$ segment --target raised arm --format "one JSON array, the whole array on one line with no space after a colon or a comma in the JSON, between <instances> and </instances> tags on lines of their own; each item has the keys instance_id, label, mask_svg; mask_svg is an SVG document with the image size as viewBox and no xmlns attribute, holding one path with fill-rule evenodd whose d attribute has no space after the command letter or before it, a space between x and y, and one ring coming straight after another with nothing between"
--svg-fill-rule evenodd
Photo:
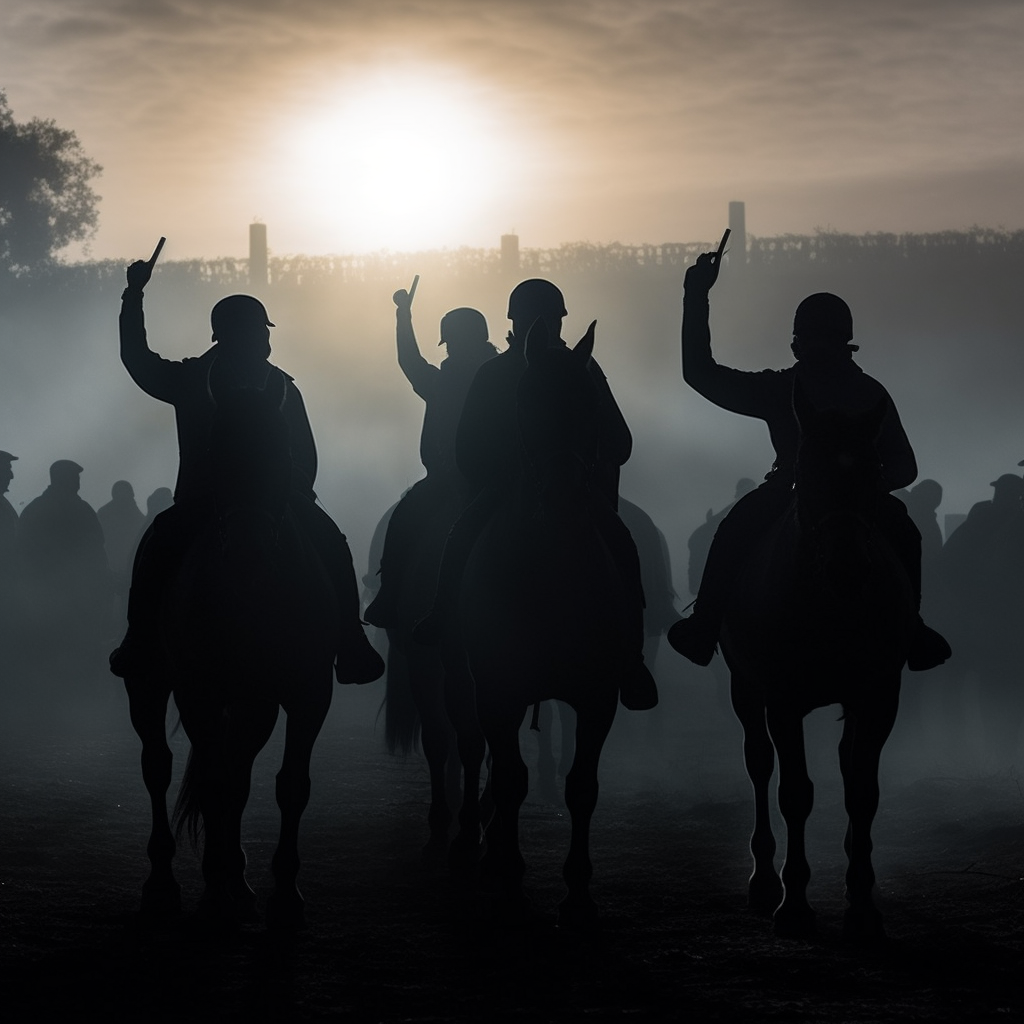
<instances>
[{"instance_id":1,"label":"raised arm","mask_svg":"<svg viewBox=\"0 0 1024 1024\"><path fill-rule=\"evenodd\" d=\"M412 297L409 291L401 289L392 295L396 306L396 335L397 353L399 366L416 393L425 400L439 369L424 358L419 350L412 325L411 312Z\"/></svg>"},{"instance_id":2,"label":"raised arm","mask_svg":"<svg viewBox=\"0 0 1024 1024\"><path fill-rule=\"evenodd\" d=\"M699 255L696 263L687 270L684 281L683 313L681 345L683 380L701 395L720 407L743 415L763 416L765 395L762 373L739 370L719 364L712 355L709 319L709 294L718 277L727 232L718 251Z\"/></svg>"},{"instance_id":3,"label":"raised arm","mask_svg":"<svg viewBox=\"0 0 1024 1024\"><path fill-rule=\"evenodd\" d=\"M123 293L119 322L120 354L122 362L135 383L147 393L160 400L172 402L181 364L164 359L151 350L148 345L143 306L143 292L151 277L154 260L136 261L126 269L127 286Z\"/></svg>"}]
</instances>

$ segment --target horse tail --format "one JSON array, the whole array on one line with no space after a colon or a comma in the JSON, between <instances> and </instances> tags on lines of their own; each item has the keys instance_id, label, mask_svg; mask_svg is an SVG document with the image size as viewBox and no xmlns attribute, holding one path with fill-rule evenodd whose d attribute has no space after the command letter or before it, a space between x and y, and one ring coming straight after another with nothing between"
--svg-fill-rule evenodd
<instances>
[{"instance_id":1,"label":"horse tail","mask_svg":"<svg viewBox=\"0 0 1024 1024\"><path fill-rule=\"evenodd\" d=\"M385 724L385 740L387 749L390 754L400 753L406 755L419 751L421 722L414 699L408 662L404 654L397 649L397 645L391 643L388 650L385 695L383 705Z\"/></svg>"},{"instance_id":2,"label":"horse tail","mask_svg":"<svg viewBox=\"0 0 1024 1024\"><path fill-rule=\"evenodd\" d=\"M198 850L203 828L200 803L201 771L200 761L193 746L189 753L172 814L171 824L177 841L180 841L186 832L193 850Z\"/></svg>"}]
</instances>

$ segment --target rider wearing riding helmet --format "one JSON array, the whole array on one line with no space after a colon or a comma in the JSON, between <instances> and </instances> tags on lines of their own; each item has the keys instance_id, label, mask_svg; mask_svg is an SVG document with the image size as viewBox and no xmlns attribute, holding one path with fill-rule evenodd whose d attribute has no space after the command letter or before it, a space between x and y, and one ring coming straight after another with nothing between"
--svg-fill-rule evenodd
<instances>
[{"instance_id":1,"label":"rider wearing riding helmet","mask_svg":"<svg viewBox=\"0 0 1024 1024\"><path fill-rule=\"evenodd\" d=\"M917 476L916 459L893 402L885 388L854 362L853 321L849 306L840 297L826 292L810 295L799 304L794 317L792 349L797 363L783 370L744 371L718 364L712 356L708 296L720 270L720 254L705 252L685 274L682 355L684 381L719 407L766 421L776 457L763 483L738 501L719 526L710 549L692 615L676 623L668 633L669 644L699 666L711 663L728 602L744 567L759 540L791 505L800 430L793 408L793 389L797 381L810 406L853 414L868 412L883 402L886 408L876 445L881 464L882 499L879 503L879 525L905 567L915 598L916 624L911 634L908 668L919 671L943 663L951 654L947 641L920 620L921 576L921 538L903 503L889 493L908 486Z\"/></svg>"},{"instance_id":2,"label":"rider wearing riding helmet","mask_svg":"<svg viewBox=\"0 0 1024 1024\"><path fill-rule=\"evenodd\" d=\"M143 308L143 290L151 278L153 260L135 262L129 266L119 321L121 360L132 378L145 393L174 406L180 458L173 505L157 516L140 543L134 564L127 612L128 630L120 646L110 655L111 672L122 677L148 672L160 659L157 614L160 597L193 540L214 515L213 494L215 481L208 454L208 439L215 412L209 389L212 377L235 387L264 387L271 374L283 372L269 364L271 322L261 301L249 295L232 295L217 302L211 313L212 347L199 357L175 361L162 358L148 347ZM365 638L359 618L358 592L348 542L331 518L317 504L313 488L317 467L317 451L302 398L291 377L285 374L285 395L282 412L288 427L292 472L288 503L301 528L316 549L333 584L339 607L337 681L363 684L383 675L384 664Z\"/></svg>"},{"instance_id":3,"label":"rider wearing riding helmet","mask_svg":"<svg viewBox=\"0 0 1024 1024\"><path fill-rule=\"evenodd\" d=\"M439 573L438 594L432 612L413 634L423 642L436 642L443 627L444 610L454 604L462 571L476 540L493 513L520 481L522 469L517 407L518 385L526 369L525 344L531 329L542 330L551 346L566 346L560 335L566 311L563 294L551 281L530 278L516 286L509 297L508 316L512 323L507 350L480 367L469 390L456 435L456 464L478 495L453 527L446 544ZM637 551L629 532L617 515L619 471L632 451L632 436L600 366L592 357L587 364L597 397L600 454L594 469L596 501L593 513L596 524L618 568L636 615L629 628L635 640L635 661L620 683L620 696L625 707L638 711L655 707L658 698L655 682L643 660L643 595Z\"/></svg>"}]
</instances>

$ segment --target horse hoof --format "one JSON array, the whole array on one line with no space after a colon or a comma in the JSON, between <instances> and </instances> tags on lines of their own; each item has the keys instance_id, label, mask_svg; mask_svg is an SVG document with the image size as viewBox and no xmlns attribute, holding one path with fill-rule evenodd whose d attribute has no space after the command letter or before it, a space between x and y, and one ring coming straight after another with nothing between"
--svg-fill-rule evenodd
<instances>
[{"instance_id":1,"label":"horse hoof","mask_svg":"<svg viewBox=\"0 0 1024 1024\"><path fill-rule=\"evenodd\" d=\"M596 904L588 897L584 900L577 899L570 901L568 897L558 905L557 927L564 930L580 932L587 931L594 928L599 923L599 914Z\"/></svg>"},{"instance_id":2,"label":"horse hoof","mask_svg":"<svg viewBox=\"0 0 1024 1024\"><path fill-rule=\"evenodd\" d=\"M755 913L768 916L773 915L783 901L783 885L778 875L774 873L762 875L755 874L750 878L748 889L748 906Z\"/></svg>"},{"instance_id":3,"label":"horse hoof","mask_svg":"<svg viewBox=\"0 0 1024 1024\"><path fill-rule=\"evenodd\" d=\"M816 917L814 911L807 907L796 909L788 909L784 903L773 914L773 927L775 935L780 938L799 940L811 940L817 937Z\"/></svg>"},{"instance_id":4,"label":"horse hoof","mask_svg":"<svg viewBox=\"0 0 1024 1024\"><path fill-rule=\"evenodd\" d=\"M478 897L478 911L481 918L493 925L505 928L521 928L532 924L535 919L532 906L527 896L521 892L515 893L481 893Z\"/></svg>"},{"instance_id":5,"label":"horse hoof","mask_svg":"<svg viewBox=\"0 0 1024 1024\"><path fill-rule=\"evenodd\" d=\"M243 882L243 889L233 892L224 889L206 890L200 900L197 910L199 916L208 921L226 925L235 925L258 922L256 894Z\"/></svg>"},{"instance_id":6,"label":"horse hoof","mask_svg":"<svg viewBox=\"0 0 1024 1024\"><path fill-rule=\"evenodd\" d=\"M848 908L844 914L843 933L844 942L868 946L885 944L888 940L883 924L882 916L875 906L860 909Z\"/></svg>"},{"instance_id":7,"label":"horse hoof","mask_svg":"<svg viewBox=\"0 0 1024 1024\"><path fill-rule=\"evenodd\" d=\"M427 843L420 850L420 867L428 870L437 868L444 863L448 848L447 834L432 834Z\"/></svg>"},{"instance_id":8,"label":"horse hoof","mask_svg":"<svg viewBox=\"0 0 1024 1024\"><path fill-rule=\"evenodd\" d=\"M287 898L278 894L272 894L268 899L267 905L266 922L268 928L277 931L294 931L303 929L305 925L305 903L301 896L295 895Z\"/></svg>"},{"instance_id":9,"label":"horse hoof","mask_svg":"<svg viewBox=\"0 0 1024 1024\"><path fill-rule=\"evenodd\" d=\"M178 915L181 911L181 886L173 879L171 883L158 886L147 883L143 886L141 902L141 911L144 916L155 918L166 918Z\"/></svg>"},{"instance_id":10,"label":"horse hoof","mask_svg":"<svg viewBox=\"0 0 1024 1024\"><path fill-rule=\"evenodd\" d=\"M481 845L478 837L460 832L452 842L448 850L447 860L449 872L457 878L471 878L475 876L480 863Z\"/></svg>"}]
</instances>

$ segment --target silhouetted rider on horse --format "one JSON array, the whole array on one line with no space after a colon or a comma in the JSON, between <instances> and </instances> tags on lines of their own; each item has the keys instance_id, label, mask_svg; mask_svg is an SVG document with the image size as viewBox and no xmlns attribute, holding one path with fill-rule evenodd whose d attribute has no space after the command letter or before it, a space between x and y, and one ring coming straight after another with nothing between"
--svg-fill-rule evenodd
<instances>
[{"instance_id":1,"label":"silhouetted rider on horse","mask_svg":"<svg viewBox=\"0 0 1024 1024\"><path fill-rule=\"evenodd\" d=\"M512 324L507 350L479 367L467 396L456 436L456 463L477 495L455 525L446 544L439 573L438 594L431 616L418 625L413 637L425 643L437 640L442 630L446 611L456 603L461 575L476 540L495 510L513 494L522 474L522 454L517 422L517 390L526 368L524 349L527 334L538 320L543 322L550 345L565 346L561 336L563 318L567 315L561 291L549 281L534 278L518 284L509 297L508 315ZM598 363L591 358L589 368L598 397L601 425L600 452L595 470L597 496L591 513L635 607L635 661L632 672L620 682L621 699L625 707L641 711L657 704L657 685L643 661L643 595L638 554L628 530L617 515L619 471L632 452L632 436Z\"/></svg>"},{"instance_id":2,"label":"silhouetted rider on horse","mask_svg":"<svg viewBox=\"0 0 1024 1024\"><path fill-rule=\"evenodd\" d=\"M271 323L262 302L249 295L232 295L217 302L211 313L213 345L202 357L173 361L162 358L148 347L143 310L143 291L152 274L155 258L129 265L119 321L121 360L134 381L149 395L174 406L180 457L173 505L158 515L140 542L134 565L127 614L129 626L122 644L110 655L111 672L122 677L144 674L160 661L159 602L192 542L215 517L215 482L207 448L215 407L210 391L211 378L228 387L264 387L273 368L269 360ZM339 606L337 680L343 683L367 683L382 676L384 664L367 641L360 622L357 585L348 543L331 518L317 504L313 487L317 469L317 452L302 397L288 374L282 411L288 428L292 470L288 506L297 523L318 554L333 585Z\"/></svg>"},{"instance_id":3,"label":"silhouetted rider on horse","mask_svg":"<svg viewBox=\"0 0 1024 1024\"><path fill-rule=\"evenodd\" d=\"M483 314L467 306L449 311L441 319L439 345L446 345L447 356L438 367L427 361L420 352L413 329L411 313L413 290L400 289L392 296L396 306L396 339L399 367L415 391L426 403L420 442L420 456L427 475L408 490L395 509L388 524L380 565L381 586L377 596L365 611L366 621L381 628L397 627L397 608L403 579L426 522L451 499L466 505L474 491L456 464L455 437L466 396L479 367L498 353L488 341L488 328Z\"/></svg>"},{"instance_id":4,"label":"silhouetted rider on horse","mask_svg":"<svg viewBox=\"0 0 1024 1024\"><path fill-rule=\"evenodd\" d=\"M761 486L739 499L719 527L712 543L692 615L676 623L667 634L672 647L699 666L711 662L729 600L757 543L791 505L800 430L792 407L794 383L798 381L811 406L853 413L867 412L884 400L888 408L876 443L882 466L879 525L904 567L914 592L918 614L906 665L916 671L942 664L952 653L943 637L920 621L921 538L903 503L889 493L912 483L917 474L917 462L893 401L883 386L854 363L852 312L842 299L830 293L811 294L798 305L794 320L792 349L797 363L783 370L743 371L718 364L712 356L709 322L709 293L719 274L721 251L701 254L685 274L682 338L683 379L697 391L723 409L765 420L777 458Z\"/></svg>"}]
</instances>

